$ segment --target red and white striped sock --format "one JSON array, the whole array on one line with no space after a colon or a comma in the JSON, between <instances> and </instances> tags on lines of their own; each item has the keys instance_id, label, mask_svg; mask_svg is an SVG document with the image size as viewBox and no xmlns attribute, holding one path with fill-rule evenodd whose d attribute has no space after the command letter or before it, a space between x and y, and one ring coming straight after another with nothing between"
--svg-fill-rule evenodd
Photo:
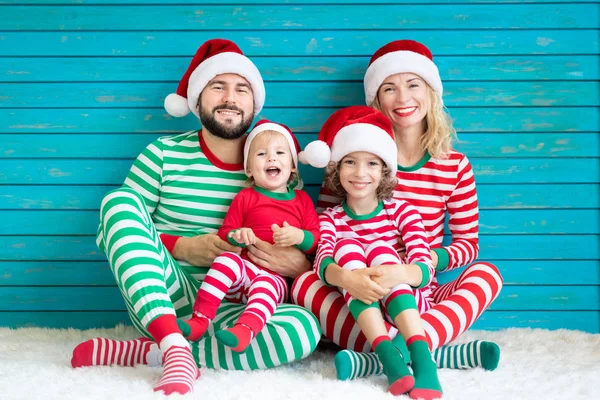
<instances>
[{"instance_id":1,"label":"red and white striped sock","mask_svg":"<svg viewBox=\"0 0 600 400\"><path fill-rule=\"evenodd\" d=\"M157 345L152 340L142 337L137 339L122 341L103 338L96 338L83 342L76 346L73 352L71 363L73 368L89 366L109 366L113 365L122 366L134 366L140 364L147 364L153 366L161 365L162 361L162 355Z\"/></svg>"},{"instance_id":2,"label":"red and white striped sock","mask_svg":"<svg viewBox=\"0 0 600 400\"><path fill-rule=\"evenodd\" d=\"M195 362L189 345L182 335L176 334L172 334L163 339L160 346L164 354L164 369L160 380L154 388L155 392L162 391L166 396L175 393L184 395L193 392L195 381L200 377L200 372Z\"/></svg>"},{"instance_id":3,"label":"red and white striped sock","mask_svg":"<svg viewBox=\"0 0 600 400\"><path fill-rule=\"evenodd\" d=\"M152 321L148 326L148 330L159 346L163 354L163 373L160 380L153 391L162 391L165 395L169 395L173 393L185 394L193 392L195 380L200 376L200 372L194 359L188 342L179 331L175 315L163 315Z\"/></svg>"}]
</instances>

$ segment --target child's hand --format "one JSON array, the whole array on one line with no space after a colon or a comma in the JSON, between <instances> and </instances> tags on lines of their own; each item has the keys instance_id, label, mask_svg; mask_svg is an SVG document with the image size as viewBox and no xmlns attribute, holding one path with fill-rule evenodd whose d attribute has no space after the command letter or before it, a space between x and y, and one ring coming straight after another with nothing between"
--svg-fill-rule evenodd
<instances>
[{"instance_id":1,"label":"child's hand","mask_svg":"<svg viewBox=\"0 0 600 400\"><path fill-rule=\"evenodd\" d=\"M354 298L363 302L367 305L380 300L389 292L389 289L382 288L380 285L373 281L374 278L382 273L381 270L368 268L363 268L352 271L348 271L344 274L343 283L343 288Z\"/></svg>"},{"instance_id":2,"label":"child's hand","mask_svg":"<svg viewBox=\"0 0 600 400\"><path fill-rule=\"evenodd\" d=\"M256 243L256 237L251 228L241 228L236 230L229 233L229 236L238 243L242 243L247 246L252 245Z\"/></svg>"},{"instance_id":3,"label":"child's hand","mask_svg":"<svg viewBox=\"0 0 600 400\"><path fill-rule=\"evenodd\" d=\"M286 247L300 244L304 239L304 233L301 229L291 226L284 220L282 228L275 224L274 223L271 227L274 233L273 237L275 245L282 247Z\"/></svg>"},{"instance_id":4,"label":"child's hand","mask_svg":"<svg viewBox=\"0 0 600 400\"><path fill-rule=\"evenodd\" d=\"M408 278L405 264L392 264L394 265L389 265L371 266L370 268L381 273L378 275L372 276L373 281L382 287L388 289L393 287L399 284L407 284Z\"/></svg>"}]
</instances>

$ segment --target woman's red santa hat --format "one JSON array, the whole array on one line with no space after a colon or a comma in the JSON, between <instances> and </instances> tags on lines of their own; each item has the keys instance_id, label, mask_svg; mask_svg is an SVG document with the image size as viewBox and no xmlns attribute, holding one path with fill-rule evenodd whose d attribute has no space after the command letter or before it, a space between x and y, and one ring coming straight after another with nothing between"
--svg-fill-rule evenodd
<instances>
[{"instance_id":1,"label":"woman's red santa hat","mask_svg":"<svg viewBox=\"0 0 600 400\"><path fill-rule=\"evenodd\" d=\"M388 43L376 51L371 58L364 79L364 88L366 104L371 105L376 97L379 88L386 78L397 73L414 73L424 79L431 87L434 91L439 93L440 97L443 93L443 87L438 68L434 63L431 51L424 45L418 42L411 40L399 40Z\"/></svg>"},{"instance_id":2,"label":"woman's red santa hat","mask_svg":"<svg viewBox=\"0 0 600 400\"><path fill-rule=\"evenodd\" d=\"M223 39L213 39L205 42L197 51L179 84L176 93L169 94L165 99L164 106L167 112L174 117L183 117L191 111L198 117L197 103L199 96L207 84L218 75L229 73L240 75L248 81L251 86L254 98L254 116L260 112L265 102L265 88L261 75L257 68L242 52L234 42Z\"/></svg>"},{"instance_id":3,"label":"woman's red santa hat","mask_svg":"<svg viewBox=\"0 0 600 400\"><path fill-rule=\"evenodd\" d=\"M244 170L247 170L248 156L252 141L261 133L267 131L274 131L282 134L285 138L289 146L294 164L297 169L298 165L298 154L301 150L299 143L293 133L287 126L264 119L257 122L255 126L248 135L244 147Z\"/></svg>"},{"instance_id":4,"label":"woman's red santa hat","mask_svg":"<svg viewBox=\"0 0 600 400\"><path fill-rule=\"evenodd\" d=\"M376 155L382 159L391 171L391 176L395 176L397 169L397 148L392 127L390 120L379 111L367 106L351 106L337 111L330 116L321 129L318 136L318 140L309 143L299 155L300 162L319 168L324 168L331 162L338 162L351 152L368 152Z\"/></svg>"}]
</instances>

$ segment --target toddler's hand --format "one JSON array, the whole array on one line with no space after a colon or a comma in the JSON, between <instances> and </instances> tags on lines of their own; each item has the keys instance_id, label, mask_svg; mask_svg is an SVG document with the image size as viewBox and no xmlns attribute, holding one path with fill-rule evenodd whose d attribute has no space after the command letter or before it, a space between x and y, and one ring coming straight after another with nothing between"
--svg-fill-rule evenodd
<instances>
[{"instance_id":1,"label":"toddler's hand","mask_svg":"<svg viewBox=\"0 0 600 400\"><path fill-rule=\"evenodd\" d=\"M242 243L247 246L252 245L256 243L256 237L251 228L241 228L234 231L230 232L229 236L238 243Z\"/></svg>"},{"instance_id":2,"label":"toddler's hand","mask_svg":"<svg viewBox=\"0 0 600 400\"><path fill-rule=\"evenodd\" d=\"M291 226L284 220L282 228L275 224L274 223L271 227L274 233L273 238L274 242L276 246L285 247L301 244L304 239L304 233L301 229Z\"/></svg>"}]
</instances>

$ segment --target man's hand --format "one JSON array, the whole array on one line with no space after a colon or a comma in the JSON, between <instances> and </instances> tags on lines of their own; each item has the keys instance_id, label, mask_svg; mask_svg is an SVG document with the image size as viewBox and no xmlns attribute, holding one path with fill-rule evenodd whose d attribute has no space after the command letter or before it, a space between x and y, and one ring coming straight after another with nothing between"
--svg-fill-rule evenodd
<instances>
[{"instance_id":1,"label":"man's hand","mask_svg":"<svg viewBox=\"0 0 600 400\"><path fill-rule=\"evenodd\" d=\"M182 237L178 239L173 250L173 258L185 261L194 266L210 266L217 256L225 252L230 252L241 253L241 248L232 245L220 239L218 235L214 234L204 234L199 236L189 237Z\"/></svg>"},{"instance_id":2,"label":"man's hand","mask_svg":"<svg viewBox=\"0 0 600 400\"><path fill-rule=\"evenodd\" d=\"M364 268L351 271L349 271L343 275L343 288L354 298L368 304L379 301L389 292L389 288L384 288L373 280L382 273L381 270L370 268Z\"/></svg>"},{"instance_id":3,"label":"man's hand","mask_svg":"<svg viewBox=\"0 0 600 400\"><path fill-rule=\"evenodd\" d=\"M255 244L247 247L250 260L261 267L266 268L274 272L283 276L294 278L303 273L311 269L311 264L306 258L303 252L294 247L280 247L272 245L270 243L257 239Z\"/></svg>"},{"instance_id":4,"label":"man's hand","mask_svg":"<svg viewBox=\"0 0 600 400\"><path fill-rule=\"evenodd\" d=\"M276 246L283 247L287 247L300 244L304 239L304 231L298 228L291 226L285 220L282 227L280 227L276 224L272 224L271 228L273 232L273 239Z\"/></svg>"},{"instance_id":5,"label":"man's hand","mask_svg":"<svg viewBox=\"0 0 600 400\"><path fill-rule=\"evenodd\" d=\"M242 243L247 246L251 245L255 243L257 239L252 229L250 228L241 228L236 230L229 233L228 236L230 237L238 243Z\"/></svg>"}]
</instances>

